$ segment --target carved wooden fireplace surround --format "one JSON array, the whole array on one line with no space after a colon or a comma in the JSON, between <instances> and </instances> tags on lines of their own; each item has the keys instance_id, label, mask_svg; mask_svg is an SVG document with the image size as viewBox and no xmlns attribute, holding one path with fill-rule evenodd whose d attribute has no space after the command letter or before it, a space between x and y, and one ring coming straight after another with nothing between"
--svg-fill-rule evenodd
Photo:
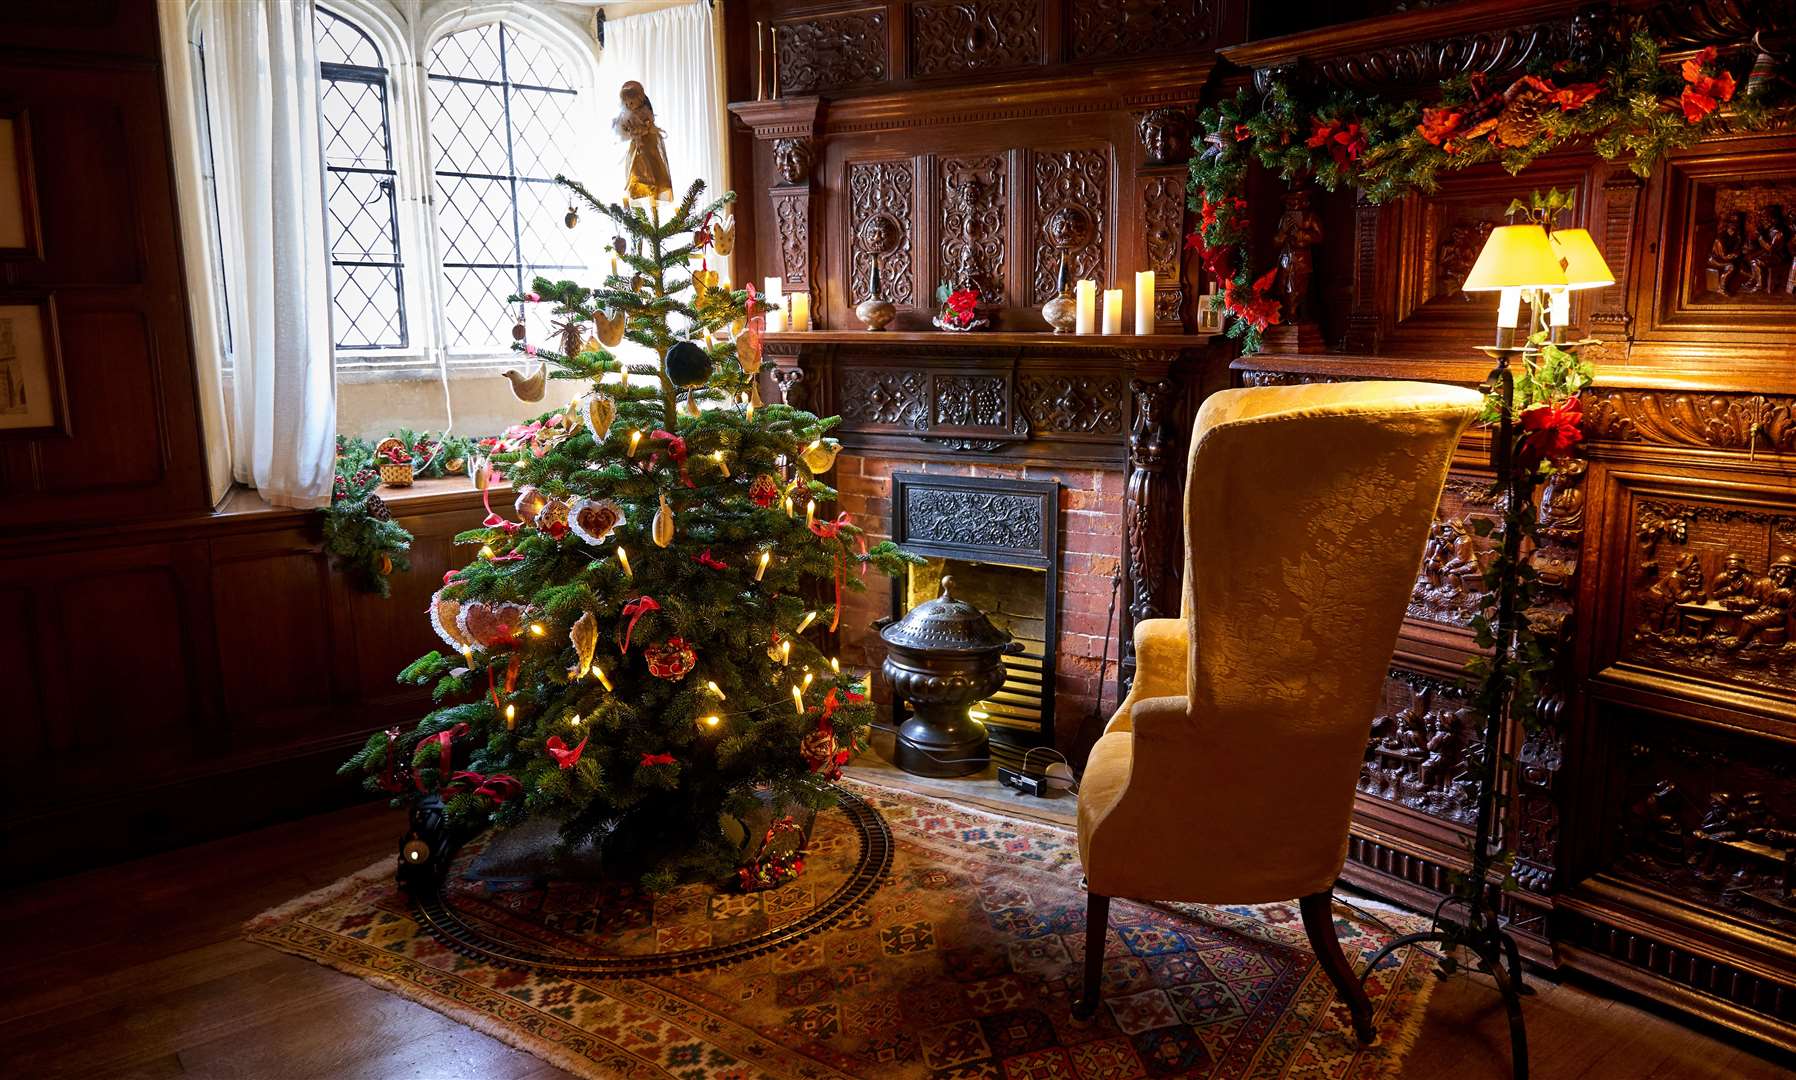
<instances>
[{"instance_id":1,"label":"carved wooden fireplace surround","mask_svg":"<svg viewBox=\"0 0 1796 1080\"><path fill-rule=\"evenodd\" d=\"M1505 733L1519 763L1500 833L1520 886L1503 903L1533 960L1596 975L1757 1037L1796 1049L1796 462L1796 249L1787 236L1796 205L1796 135L1789 127L1716 137L1675 153L1646 179L1574 146L1511 176L1494 167L1442 173L1440 189L1375 206L1350 192L1311 195L1323 238L1314 253L1318 325L1306 336L1230 367L1225 343L1177 333L1203 283L1181 253L1183 159L1192 111L1282 69L1356 93L1409 97L1461 72L1483 71L1498 85L1568 49L1581 0L1469 0L1433 5L1358 4L1375 19L1246 43L1247 3L1024 0L752 3L734 11L731 77L745 267L809 290L825 331L772 338L769 390L845 416L838 485L853 509L878 519L885 475L895 463L975 471L1083 470L1096 509L1062 509L1114 527L1114 556L1128 561L1124 621L1176 610L1177 506L1184 431L1204 395L1226 385L1408 377L1476 384L1487 370L1470 346L1490 336L1495 301L1457 288L1483 236L1513 197L1554 185L1577 193L1576 224L1590 229L1618 281L1574 297L1572 322L1601 339L1581 459L1542 491L1540 545L1530 556L1547 594L1529 616L1556 641L1561 661L1537 721ZM1485 552L1474 521L1492 515L1483 435L1469 435L1456 461L1365 755L1345 878L1374 891L1430 908L1464 860L1470 804L1463 757L1475 722L1460 682ZM1044 282L1064 251L1075 273L1118 285L1135 269L1156 268L1161 333L1147 339L1056 339L1040 332ZM1616 9L1643 18L1673 65L1708 44L1736 56L1759 28L1792 31L1790 5L1748 0L1621 0ZM925 333L936 284L969 267L1000 333ZM1250 185L1258 268L1275 264L1270 239L1284 185L1260 175ZM865 334L850 317L877 262L900 333ZM767 101L756 98L755 22L781 31L765 58ZM1763 258L1758 236L1785 247Z\"/></svg>"}]
</instances>

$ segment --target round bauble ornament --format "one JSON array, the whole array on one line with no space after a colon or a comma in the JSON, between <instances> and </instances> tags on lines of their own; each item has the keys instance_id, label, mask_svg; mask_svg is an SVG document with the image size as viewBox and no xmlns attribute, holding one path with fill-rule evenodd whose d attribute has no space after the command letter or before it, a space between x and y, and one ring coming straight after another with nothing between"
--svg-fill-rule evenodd
<instances>
[{"instance_id":1,"label":"round bauble ornament","mask_svg":"<svg viewBox=\"0 0 1796 1080\"><path fill-rule=\"evenodd\" d=\"M815 772L823 771L832 766L837 752L833 730L826 727L820 727L806 736L800 743L800 753L808 767Z\"/></svg>"},{"instance_id":2,"label":"round bauble ornament","mask_svg":"<svg viewBox=\"0 0 1796 1080\"><path fill-rule=\"evenodd\" d=\"M665 358L664 367L670 381L676 386L686 388L705 385L709 381L714 365L712 357L701 345L692 341L682 341L674 344L669 350Z\"/></svg>"},{"instance_id":3,"label":"round bauble ornament","mask_svg":"<svg viewBox=\"0 0 1796 1080\"><path fill-rule=\"evenodd\" d=\"M581 399L579 412L594 440L601 443L605 440L615 418L616 408L615 402L609 395L595 392Z\"/></svg>"},{"instance_id":4,"label":"round bauble ornament","mask_svg":"<svg viewBox=\"0 0 1796 1080\"><path fill-rule=\"evenodd\" d=\"M647 646L644 650L644 656L651 674L657 677L677 682L692 670L696 662L696 656L692 647L678 636L669 639L664 644Z\"/></svg>"},{"instance_id":5,"label":"round bauble ornament","mask_svg":"<svg viewBox=\"0 0 1796 1080\"><path fill-rule=\"evenodd\" d=\"M780 499L780 489L778 481L770 474L762 474L755 477L749 490L749 496L757 505L763 508L770 507Z\"/></svg>"},{"instance_id":6,"label":"round bauble ornament","mask_svg":"<svg viewBox=\"0 0 1796 1080\"><path fill-rule=\"evenodd\" d=\"M659 499L659 507L652 521L651 538L658 547L667 547L673 540L675 529L675 513L664 494Z\"/></svg>"},{"instance_id":7,"label":"round bauble ornament","mask_svg":"<svg viewBox=\"0 0 1796 1080\"><path fill-rule=\"evenodd\" d=\"M570 530L579 538L589 544L598 545L604 542L623 519L623 511L617 503L609 499L595 500L579 499L570 507L568 522Z\"/></svg>"},{"instance_id":8,"label":"round bauble ornament","mask_svg":"<svg viewBox=\"0 0 1796 1080\"><path fill-rule=\"evenodd\" d=\"M528 333L526 323L521 319L514 323L512 330L512 334L514 341L524 341Z\"/></svg>"},{"instance_id":9,"label":"round bauble ornament","mask_svg":"<svg viewBox=\"0 0 1796 1080\"><path fill-rule=\"evenodd\" d=\"M574 207L570 207L564 217L564 222L567 228L572 229L576 227L579 219L577 211Z\"/></svg>"},{"instance_id":10,"label":"round bauble ornament","mask_svg":"<svg viewBox=\"0 0 1796 1080\"><path fill-rule=\"evenodd\" d=\"M533 485L523 485L517 489L514 510L521 519L532 519L540 511L547 500L538 488Z\"/></svg>"}]
</instances>

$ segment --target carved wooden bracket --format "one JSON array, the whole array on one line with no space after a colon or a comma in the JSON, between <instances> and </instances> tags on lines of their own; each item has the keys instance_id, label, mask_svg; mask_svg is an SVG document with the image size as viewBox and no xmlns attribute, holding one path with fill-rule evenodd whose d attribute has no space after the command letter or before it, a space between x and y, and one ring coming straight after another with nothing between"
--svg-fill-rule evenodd
<instances>
[{"instance_id":1,"label":"carved wooden bracket","mask_svg":"<svg viewBox=\"0 0 1796 1080\"><path fill-rule=\"evenodd\" d=\"M812 177L816 151L815 144L822 102L817 96L735 103L729 107L739 121L751 128L758 142L767 145L772 167L768 193L775 241L770 268L779 275L787 291L812 291L812 313L825 311L821 296L816 295L819 277L814 271L812 213L814 199Z\"/></svg>"},{"instance_id":2,"label":"carved wooden bracket","mask_svg":"<svg viewBox=\"0 0 1796 1080\"><path fill-rule=\"evenodd\" d=\"M1167 554L1182 550L1176 496L1182 482L1174 470L1180 460L1177 414L1182 390L1176 369L1178 352L1139 350L1126 354L1136 375L1129 385L1134 407L1129 439L1129 463L1124 505L1127 624L1119 635L1122 660L1120 680L1125 688L1132 682L1135 664L1132 627L1143 620L1166 617L1177 612Z\"/></svg>"}]
</instances>

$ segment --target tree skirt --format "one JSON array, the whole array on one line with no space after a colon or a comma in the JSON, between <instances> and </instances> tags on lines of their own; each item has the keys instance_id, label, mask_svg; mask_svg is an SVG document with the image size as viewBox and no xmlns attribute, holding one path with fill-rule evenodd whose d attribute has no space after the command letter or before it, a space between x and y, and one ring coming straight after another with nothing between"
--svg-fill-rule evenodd
<instances>
[{"instance_id":1,"label":"tree skirt","mask_svg":"<svg viewBox=\"0 0 1796 1080\"><path fill-rule=\"evenodd\" d=\"M1381 1038L1365 1051L1354 1043L1347 1014L1309 950L1295 903L1242 907L1114 903L1105 948L1105 1006L1090 1023L1069 1016L1084 940L1084 901L1074 834L891 790L855 785L856 794L886 819L895 842L890 877L863 902L832 923L760 954L709 969L648 977L545 973L504 966L448 949L418 923L408 899L393 887L391 860L252 920L247 937L368 980L585 1077L798 1078L861 1077L1122 1080L1143 1076L1358 1078L1391 1076L1415 1036L1435 981L1427 958L1407 949L1386 962L1368 983ZM569 955L670 951L753 937L815 910L858 848L855 828L839 811L820 816L805 877L758 895L696 886L653 898L590 883L504 891L458 883L454 901L464 916L494 934ZM1342 946L1357 968L1394 933L1337 912ZM1385 916L1398 934L1424 928L1416 915Z\"/></svg>"}]
</instances>

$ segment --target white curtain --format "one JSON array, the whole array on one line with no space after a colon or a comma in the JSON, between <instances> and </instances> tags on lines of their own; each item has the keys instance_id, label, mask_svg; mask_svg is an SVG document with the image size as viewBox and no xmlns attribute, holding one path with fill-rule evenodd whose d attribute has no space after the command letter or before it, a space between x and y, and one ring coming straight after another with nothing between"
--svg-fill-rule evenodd
<instances>
[{"instance_id":1,"label":"white curtain","mask_svg":"<svg viewBox=\"0 0 1796 1080\"><path fill-rule=\"evenodd\" d=\"M226 282L232 325L232 463L234 478L278 506L319 507L330 502L335 448L336 409L324 203L324 176L318 108L319 76L314 44L314 0L204 0L197 15L202 19Z\"/></svg>"},{"instance_id":2,"label":"white curtain","mask_svg":"<svg viewBox=\"0 0 1796 1080\"><path fill-rule=\"evenodd\" d=\"M704 179L708 198L726 191L724 104L712 10L706 0L644 14L607 19L598 72L601 118L607 126L618 108L617 91L625 81L640 81L652 104L658 125L666 132L665 143L676 196L682 196L694 179ZM623 173L622 142L618 143L614 172L621 188Z\"/></svg>"}]
</instances>

